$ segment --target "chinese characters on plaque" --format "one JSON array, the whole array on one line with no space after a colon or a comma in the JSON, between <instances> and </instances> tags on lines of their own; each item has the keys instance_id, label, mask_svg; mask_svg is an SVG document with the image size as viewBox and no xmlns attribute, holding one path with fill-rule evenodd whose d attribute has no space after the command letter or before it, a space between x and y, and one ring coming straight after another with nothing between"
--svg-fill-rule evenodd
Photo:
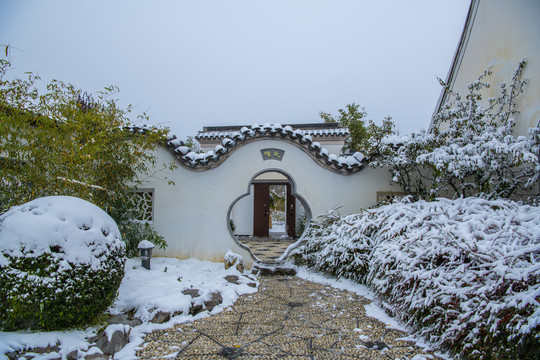
<instances>
[{"instance_id":1,"label":"chinese characters on plaque","mask_svg":"<svg viewBox=\"0 0 540 360\"><path fill-rule=\"evenodd\" d=\"M263 160L277 160L281 161L283 157L285 151L279 149L271 148L268 148L260 150L263 158Z\"/></svg>"}]
</instances>

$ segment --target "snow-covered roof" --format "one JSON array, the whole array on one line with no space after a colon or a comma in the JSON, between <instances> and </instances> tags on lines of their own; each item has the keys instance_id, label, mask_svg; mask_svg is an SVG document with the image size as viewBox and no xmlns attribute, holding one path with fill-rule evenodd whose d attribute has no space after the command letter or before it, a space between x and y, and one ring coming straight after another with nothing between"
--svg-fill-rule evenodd
<instances>
[{"instance_id":1,"label":"snow-covered roof","mask_svg":"<svg viewBox=\"0 0 540 360\"><path fill-rule=\"evenodd\" d=\"M479 4L479 0L472 0L468 12L459 42L455 51L449 71L447 75L445 83L451 88L453 87L455 79L464 55L472 30ZM433 115L439 112L446 101L449 95L447 87L443 87L440 95L434 110ZM430 133L434 125L434 115L432 117L428 130Z\"/></svg>"},{"instance_id":2,"label":"snow-covered roof","mask_svg":"<svg viewBox=\"0 0 540 360\"><path fill-rule=\"evenodd\" d=\"M197 153L193 151L182 142L174 136L166 143L167 148L173 155L184 167L196 170L201 170L212 169L220 164L240 145L248 143L255 140L272 138L289 141L304 151L309 155L320 165L328 169L341 174L349 174L357 172L362 169L367 165L367 160L363 154L357 152L350 156L338 156L330 153L317 142L313 141L312 135L305 134L300 130L294 130L290 125L284 126L277 124L272 125L267 124L239 128L239 131L223 132L228 134L222 140L221 145L217 145L213 151L209 151L205 153Z\"/></svg>"},{"instance_id":3,"label":"snow-covered roof","mask_svg":"<svg viewBox=\"0 0 540 360\"><path fill-rule=\"evenodd\" d=\"M289 127L301 134L317 137L349 136L349 132L346 127L342 127L337 123L318 123L314 124L296 124L284 125L284 127ZM246 126L229 126L227 127L205 127L202 132L198 133L195 138L198 140L208 140L229 138Z\"/></svg>"}]
</instances>

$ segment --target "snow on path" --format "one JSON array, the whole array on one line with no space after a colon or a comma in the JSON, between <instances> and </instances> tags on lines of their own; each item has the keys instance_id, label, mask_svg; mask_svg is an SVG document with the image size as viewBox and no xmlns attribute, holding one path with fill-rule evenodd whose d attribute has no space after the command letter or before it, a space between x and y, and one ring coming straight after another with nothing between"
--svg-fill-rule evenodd
<instances>
[{"instance_id":1,"label":"snow on path","mask_svg":"<svg viewBox=\"0 0 540 360\"><path fill-rule=\"evenodd\" d=\"M181 260L174 258L152 258L150 271L142 269L140 259L128 259L126 263L125 275L119 290L119 295L108 311L113 314L135 309L135 316L143 320L143 324L132 328L130 335L130 342L119 352L115 354L114 359L135 359L135 348L143 343L144 336L152 331L169 328L177 324L192 321L218 313L231 306L241 295L257 292L257 288L250 287L246 283L251 282L233 267L225 270L224 264L193 259ZM9 332L0 332L0 359L8 359L3 354L17 350L58 344L60 348L58 355L63 357L72 351L78 349L83 353L91 349L87 338L95 335L98 329L94 326L87 329L76 331L34 332L27 331ZM193 316L188 314L191 296L182 294L182 290L191 288L198 289L203 301L214 291L219 291L223 299L222 304L216 306L211 313L205 311ZM148 322L158 311L173 312L183 310L183 314L172 317L169 321L162 324L156 324ZM230 283L224 278L228 275L239 275L239 285ZM36 355L33 360L47 360L51 354Z\"/></svg>"}]
</instances>

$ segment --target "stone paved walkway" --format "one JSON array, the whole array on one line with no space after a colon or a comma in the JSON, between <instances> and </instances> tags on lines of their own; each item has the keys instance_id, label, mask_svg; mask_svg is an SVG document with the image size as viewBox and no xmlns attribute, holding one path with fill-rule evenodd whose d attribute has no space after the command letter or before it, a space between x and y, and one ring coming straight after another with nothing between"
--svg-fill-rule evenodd
<instances>
[{"instance_id":1,"label":"stone paved walkway","mask_svg":"<svg viewBox=\"0 0 540 360\"><path fill-rule=\"evenodd\" d=\"M398 339L408 335L403 332L389 328L378 320L365 316L364 306L370 301L354 293L340 290L289 276L259 277L260 285L258 293L241 297L232 307L219 314L190 323L182 324L167 330L157 331L147 335L142 350L138 351L137 356L143 359L157 358L196 359L400 359L412 359L415 355L420 354L433 358L412 343Z\"/></svg>"},{"instance_id":2,"label":"stone paved walkway","mask_svg":"<svg viewBox=\"0 0 540 360\"><path fill-rule=\"evenodd\" d=\"M268 237L270 238L246 238L240 239L241 242L250 248L250 249L260 260L265 261L270 261L274 260L278 258L282 255L289 245L295 242L297 240L288 238L282 239Z\"/></svg>"}]
</instances>

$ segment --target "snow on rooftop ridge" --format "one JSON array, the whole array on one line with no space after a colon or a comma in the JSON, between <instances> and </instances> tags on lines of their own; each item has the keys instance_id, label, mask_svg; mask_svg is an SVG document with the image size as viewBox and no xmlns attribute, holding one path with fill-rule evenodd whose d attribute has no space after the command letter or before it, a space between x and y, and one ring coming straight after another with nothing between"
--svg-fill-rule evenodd
<instances>
[{"instance_id":1,"label":"snow on rooftop ridge","mask_svg":"<svg viewBox=\"0 0 540 360\"><path fill-rule=\"evenodd\" d=\"M346 136L350 134L347 128L339 128L334 128L313 129L311 128L303 129L296 129L295 131L302 135L321 136L329 137L330 136ZM229 138L239 131L229 131L212 130L201 132L194 137L198 140L202 139L207 140ZM266 131L275 132L280 130L277 129L282 129L287 132L292 132L293 130L292 126L288 125L284 126L278 123L273 124L265 123L263 125L255 124L251 125L251 129L263 129ZM245 132L249 128L244 126L240 130L241 133Z\"/></svg>"},{"instance_id":2,"label":"snow on rooftop ridge","mask_svg":"<svg viewBox=\"0 0 540 360\"><path fill-rule=\"evenodd\" d=\"M197 153L185 145L182 141L178 141L175 137L166 142L165 145L175 158L185 167L193 169L210 169L221 164L230 153L236 149L238 145L262 138L276 138L291 141L308 153L320 165L330 170L343 174L351 174L359 171L367 165L367 160L363 154L357 152L351 156L338 156L331 154L318 143L313 141L313 137L323 133L327 130L334 130L341 135L348 135L348 129L341 128L337 129L320 129L294 130L290 125L284 126L278 123L274 124L265 123L262 125L254 124L249 128L244 126L238 131L223 132L215 131L198 134L200 140L203 134L210 136L221 136L226 134L220 145L216 146L214 150L203 153Z\"/></svg>"}]
</instances>

